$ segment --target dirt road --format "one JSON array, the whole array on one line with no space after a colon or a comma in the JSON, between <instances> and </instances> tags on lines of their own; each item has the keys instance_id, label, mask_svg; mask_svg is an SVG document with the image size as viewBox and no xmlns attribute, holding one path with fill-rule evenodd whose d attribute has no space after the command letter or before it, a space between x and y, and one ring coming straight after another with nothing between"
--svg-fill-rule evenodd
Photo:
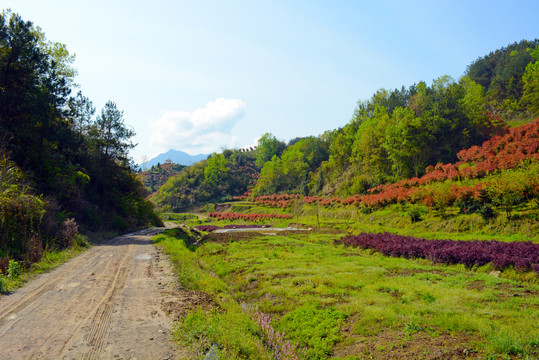
<instances>
[{"instance_id":1,"label":"dirt road","mask_svg":"<svg viewBox=\"0 0 539 360\"><path fill-rule=\"evenodd\" d=\"M91 249L51 272L44 274L12 294L0 296L0 359L181 359L187 356L172 343L171 336L172 321L163 310L163 304L170 302L177 293L170 263L152 244L151 237L158 230L152 229L119 237Z\"/></svg>"}]
</instances>

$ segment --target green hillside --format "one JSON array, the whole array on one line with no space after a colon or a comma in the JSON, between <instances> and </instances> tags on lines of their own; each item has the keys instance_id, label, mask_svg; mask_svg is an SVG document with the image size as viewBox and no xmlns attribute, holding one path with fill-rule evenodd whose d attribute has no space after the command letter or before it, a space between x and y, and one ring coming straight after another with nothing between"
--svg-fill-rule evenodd
<instances>
[{"instance_id":1,"label":"green hillside","mask_svg":"<svg viewBox=\"0 0 539 360\"><path fill-rule=\"evenodd\" d=\"M539 115L536 98L539 91L539 40L529 41L524 40L493 52L471 63L462 78L456 81L448 76L441 76L430 84L421 81L411 86L393 90L380 89L369 100L359 101L352 118L344 127L327 131L322 135L290 140L288 144L267 133L260 139L257 149L250 155L260 176L255 186L249 186L251 194L257 196L287 193L308 196L334 196L345 197L365 193L378 186L425 175L429 167L442 163L453 163L459 160L458 155L462 150L477 146L494 136L506 134L510 127L530 122ZM184 210L194 205L217 201L230 196L240 195L240 189L234 186L228 169L233 166L237 156L246 156L235 150L228 150L221 154L215 154L216 158L223 156L220 169L214 166L207 170L208 162L200 162L177 177L170 180L153 198L159 208L169 210ZM218 174L219 182L208 181L207 172ZM178 198L189 198L189 201L177 201Z\"/></svg>"},{"instance_id":2,"label":"green hillside","mask_svg":"<svg viewBox=\"0 0 539 360\"><path fill-rule=\"evenodd\" d=\"M231 149L183 170L178 176L171 177L152 198L167 218L177 220L181 227L154 238L172 257L182 287L195 298L206 300L178 318L175 338L202 358L209 353L232 359L534 359L539 357L539 220L539 40L515 43L475 60L458 81L446 76L390 91L381 89L368 100L358 102L353 118L342 128L284 143L270 134L263 135L256 149L248 154L251 164L249 176L231 176L244 153Z\"/></svg>"},{"instance_id":3,"label":"green hillside","mask_svg":"<svg viewBox=\"0 0 539 360\"><path fill-rule=\"evenodd\" d=\"M127 152L135 146L130 142L135 132L124 123L123 112L110 100L97 115L93 103L80 92L74 95L76 70L72 66L75 57L69 53L65 45L48 40L39 28L19 15L5 10L0 16L0 273L7 273L9 264L15 261L26 266L40 259L44 252L78 245L81 241L77 231L88 232L124 231L160 222L149 201L145 200L146 191L135 172Z\"/></svg>"}]
</instances>

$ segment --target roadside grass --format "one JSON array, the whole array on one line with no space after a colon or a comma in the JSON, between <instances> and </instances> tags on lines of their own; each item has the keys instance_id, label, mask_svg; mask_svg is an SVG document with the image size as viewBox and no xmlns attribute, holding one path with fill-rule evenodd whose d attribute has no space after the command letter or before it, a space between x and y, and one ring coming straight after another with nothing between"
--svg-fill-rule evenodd
<instances>
[{"instance_id":1,"label":"roadside grass","mask_svg":"<svg viewBox=\"0 0 539 360\"><path fill-rule=\"evenodd\" d=\"M199 358L206 358L206 354L214 347L218 349L218 356L210 358L229 359L253 359L268 360L272 359L269 352L265 349L260 340L261 334L260 330L255 323L240 307L235 301L220 301L219 305L208 311L197 309L187 314L185 318L177 324L173 334L179 342L192 348Z\"/></svg>"},{"instance_id":2,"label":"roadside grass","mask_svg":"<svg viewBox=\"0 0 539 360\"><path fill-rule=\"evenodd\" d=\"M88 246L76 246L61 250L46 251L38 262L34 263L27 269L21 268L21 272L14 276L11 274L0 274L0 293L7 293L16 289L32 279L37 275L51 270L57 267L78 255L86 250Z\"/></svg>"},{"instance_id":3,"label":"roadside grass","mask_svg":"<svg viewBox=\"0 0 539 360\"><path fill-rule=\"evenodd\" d=\"M184 342L195 344L202 338L207 345L215 341L222 349L234 348L223 335L213 335L212 331L228 331L219 325L223 317L230 316L230 324L248 322L238 309L241 302L255 307L272 317L272 326L279 331L283 331L291 341L309 349L309 358L318 359L388 358L395 357L420 358L426 349L448 355L458 350L459 356L501 358L507 357L532 358L539 356L539 288L535 276L507 270L496 276L488 265L470 270L461 265L435 265L428 261L386 257L372 251L333 246L332 241L338 235L327 231L312 231L308 233L291 233L274 236L257 236L237 238L231 233L229 241L207 242L195 249L188 249L188 244L165 235L157 242L169 247L167 252L183 254L172 260L179 264L180 280L187 287L216 294L215 314L205 313L211 326L204 328L201 321L190 320L202 316L200 310L188 315L179 325L175 335ZM354 223L324 217L322 227L350 226ZM254 343L258 334L256 330L246 330ZM186 339L184 333L198 334ZM304 222L312 224L312 220L304 217ZM237 355L227 358L247 358Z\"/></svg>"},{"instance_id":4,"label":"roadside grass","mask_svg":"<svg viewBox=\"0 0 539 360\"><path fill-rule=\"evenodd\" d=\"M72 246L60 250L54 249L44 250L42 257L38 262L32 264L28 267L20 266L20 270L16 276L10 276L9 271L5 274L0 273L0 294L16 290L27 282L31 280L37 275L54 269L85 251L93 245L101 242L106 239L110 239L119 235L114 232L96 232L86 235L78 234L75 241Z\"/></svg>"},{"instance_id":5,"label":"roadside grass","mask_svg":"<svg viewBox=\"0 0 539 360\"><path fill-rule=\"evenodd\" d=\"M154 243L163 248L166 253L170 255L175 271L178 275L178 280L180 284L184 289L193 290L198 290L216 294L226 292L227 286L220 278L212 274L209 268L204 266L199 260L195 252L193 247L189 242L189 234L177 229L166 230L163 234L158 235L153 238Z\"/></svg>"},{"instance_id":6,"label":"roadside grass","mask_svg":"<svg viewBox=\"0 0 539 360\"><path fill-rule=\"evenodd\" d=\"M175 229L171 229L153 238L155 244L161 247L170 257L177 275L181 287L186 290L197 290L206 292L214 295L214 308L205 312L202 307L188 313L185 318L178 322L173 334L176 340L185 345L190 346L198 358L204 358L205 354L212 349L213 344L219 344L219 358L234 359L254 359L267 360L271 359L269 352L263 347L260 341L260 330L255 323L241 308L239 304L230 298L228 285L219 278L210 267L204 264L198 256L196 249L189 243L189 233Z\"/></svg>"}]
</instances>

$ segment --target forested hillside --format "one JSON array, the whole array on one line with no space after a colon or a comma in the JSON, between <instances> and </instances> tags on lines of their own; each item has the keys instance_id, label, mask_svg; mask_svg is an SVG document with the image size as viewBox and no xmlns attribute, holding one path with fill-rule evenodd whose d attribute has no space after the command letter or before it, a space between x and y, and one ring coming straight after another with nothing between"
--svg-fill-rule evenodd
<instances>
[{"instance_id":1,"label":"forested hillside","mask_svg":"<svg viewBox=\"0 0 539 360\"><path fill-rule=\"evenodd\" d=\"M214 154L213 160L196 164L178 176L169 180L153 199L164 210L182 210L194 205L241 194L248 187L255 196L285 193L292 194L347 197L357 194L366 194L369 190L385 184L425 175L428 168L441 163L456 163L460 151L480 144L494 136L506 134L509 127L530 122L539 115L539 39L512 44L479 58L468 66L464 75L457 81L445 75L433 80L431 84L422 81L407 87L393 90L379 89L369 100L359 101L350 122L341 128L327 131L321 135L292 140L287 144L268 133L261 137L257 149L250 154L253 175L259 171L260 177L254 186L243 183L237 188L237 181L232 181L229 169L235 165L237 150L228 150L221 154ZM207 173L212 173L214 181L208 181Z\"/></svg>"},{"instance_id":2,"label":"forested hillside","mask_svg":"<svg viewBox=\"0 0 539 360\"><path fill-rule=\"evenodd\" d=\"M427 167L425 175L402 180L394 183L386 183L370 189L367 194L357 194L345 197L302 196L301 194L278 194L255 196L250 201L267 206L281 208L291 208L299 203L328 208L342 208L357 209L367 214L394 204L406 205L412 222L419 221L422 213L429 211L440 219L450 218L456 207L459 214L479 213L485 221L493 218L501 211L509 221L512 217L512 210L520 206L522 220L526 218L536 219L539 206L539 119L530 123L510 129L506 134L495 136L482 144L459 152L457 162Z\"/></svg>"},{"instance_id":3,"label":"forested hillside","mask_svg":"<svg viewBox=\"0 0 539 360\"><path fill-rule=\"evenodd\" d=\"M171 177L179 174L186 166L174 163L169 159L162 164L158 163L149 169L144 171L140 171L139 174L144 185L150 194L155 192L159 188Z\"/></svg>"},{"instance_id":4,"label":"forested hillside","mask_svg":"<svg viewBox=\"0 0 539 360\"><path fill-rule=\"evenodd\" d=\"M227 150L219 154L215 153L211 155L207 159L186 168L179 175L171 177L151 198L159 205L162 211L178 211L208 202L216 202L225 200L229 197L242 196L255 184L258 177L258 173L255 163L254 153L249 151Z\"/></svg>"},{"instance_id":5,"label":"forested hillside","mask_svg":"<svg viewBox=\"0 0 539 360\"><path fill-rule=\"evenodd\" d=\"M49 41L40 29L18 15L5 10L0 17L0 270L4 270L10 259L29 262L38 260L44 249L61 248L71 245L74 240L74 232L65 228L96 231L125 230L161 222L154 213L150 202L144 199L146 191L133 169L128 152L135 145L130 141L135 132L124 123L123 112L110 100L97 115L91 101L79 92L74 96L76 70L72 66L74 58L63 44Z\"/></svg>"}]
</instances>

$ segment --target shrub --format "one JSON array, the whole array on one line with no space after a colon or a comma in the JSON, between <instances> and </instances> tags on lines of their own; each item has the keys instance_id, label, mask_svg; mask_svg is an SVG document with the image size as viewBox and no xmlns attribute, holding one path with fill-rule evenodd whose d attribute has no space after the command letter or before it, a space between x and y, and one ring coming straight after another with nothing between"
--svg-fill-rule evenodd
<instances>
[{"instance_id":1,"label":"shrub","mask_svg":"<svg viewBox=\"0 0 539 360\"><path fill-rule=\"evenodd\" d=\"M512 266L517 270L525 271L532 270L537 271L539 262L539 244L534 244L530 242L467 241L439 240L430 240L398 235L387 233L362 233L356 236L349 235L334 241L334 243L349 246L357 246L376 250L387 256L410 258L425 258L437 263L454 264L460 263L467 267L482 266L491 263L495 268L500 269Z\"/></svg>"},{"instance_id":2,"label":"shrub","mask_svg":"<svg viewBox=\"0 0 539 360\"><path fill-rule=\"evenodd\" d=\"M69 218L64 221L61 233L61 247L67 247L75 245L77 237L79 233L78 226L74 218Z\"/></svg>"},{"instance_id":3,"label":"shrub","mask_svg":"<svg viewBox=\"0 0 539 360\"><path fill-rule=\"evenodd\" d=\"M495 217L496 215L495 211L493 209L490 205L486 204L484 204L479 208L478 212L482 217L485 220L489 220Z\"/></svg>"},{"instance_id":4,"label":"shrub","mask_svg":"<svg viewBox=\"0 0 539 360\"><path fill-rule=\"evenodd\" d=\"M87 236L81 234L77 234L74 245L79 248L86 247L89 245L88 238Z\"/></svg>"},{"instance_id":5,"label":"shrub","mask_svg":"<svg viewBox=\"0 0 539 360\"><path fill-rule=\"evenodd\" d=\"M10 260L9 263L7 273L8 278L13 279L20 277L21 273L21 268L20 264L16 261L14 260Z\"/></svg>"},{"instance_id":6,"label":"shrub","mask_svg":"<svg viewBox=\"0 0 539 360\"><path fill-rule=\"evenodd\" d=\"M3 293L5 293L9 291L8 284L5 278L1 275L0 276L0 294Z\"/></svg>"},{"instance_id":7,"label":"shrub","mask_svg":"<svg viewBox=\"0 0 539 360\"><path fill-rule=\"evenodd\" d=\"M2 254L1 250L0 252L0 275L7 272L8 265L10 260L8 255Z\"/></svg>"},{"instance_id":8,"label":"shrub","mask_svg":"<svg viewBox=\"0 0 539 360\"><path fill-rule=\"evenodd\" d=\"M84 247L88 246L88 241L87 237L79 233L79 228L74 218L69 218L64 221L62 229L60 236L60 246L64 248L71 247Z\"/></svg>"},{"instance_id":9,"label":"shrub","mask_svg":"<svg viewBox=\"0 0 539 360\"><path fill-rule=\"evenodd\" d=\"M40 260L43 254L43 246L41 237L36 234L30 238L27 245L27 259L32 263L36 262Z\"/></svg>"},{"instance_id":10,"label":"shrub","mask_svg":"<svg viewBox=\"0 0 539 360\"><path fill-rule=\"evenodd\" d=\"M31 258L33 256L28 254L29 246L33 239L40 231L41 221L45 212L45 203L42 198L31 194L32 190L27 183L26 176L13 162L8 159L3 150L0 150L0 257L6 254L15 259Z\"/></svg>"},{"instance_id":11,"label":"shrub","mask_svg":"<svg viewBox=\"0 0 539 360\"><path fill-rule=\"evenodd\" d=\"M273 219L291 219L293 215L287 214L277 214L255 213L227 213L211 212L207 215L218 220L229 220L233 221L233 220L256 221L263 221Z\"/></svg>"},{"instance_id":12,"label":"shrub","mask_svg":"<svg viewBox=\"0 0 539 360\"><path fill-rule=\"evenodd\" d=\"M408 216L409 216L412 223L415 223L422 220L421 217L424 213L425 211L421 206L414 204L413 206L412 204L408 210Z\"/></svg>"}]
</instances>

